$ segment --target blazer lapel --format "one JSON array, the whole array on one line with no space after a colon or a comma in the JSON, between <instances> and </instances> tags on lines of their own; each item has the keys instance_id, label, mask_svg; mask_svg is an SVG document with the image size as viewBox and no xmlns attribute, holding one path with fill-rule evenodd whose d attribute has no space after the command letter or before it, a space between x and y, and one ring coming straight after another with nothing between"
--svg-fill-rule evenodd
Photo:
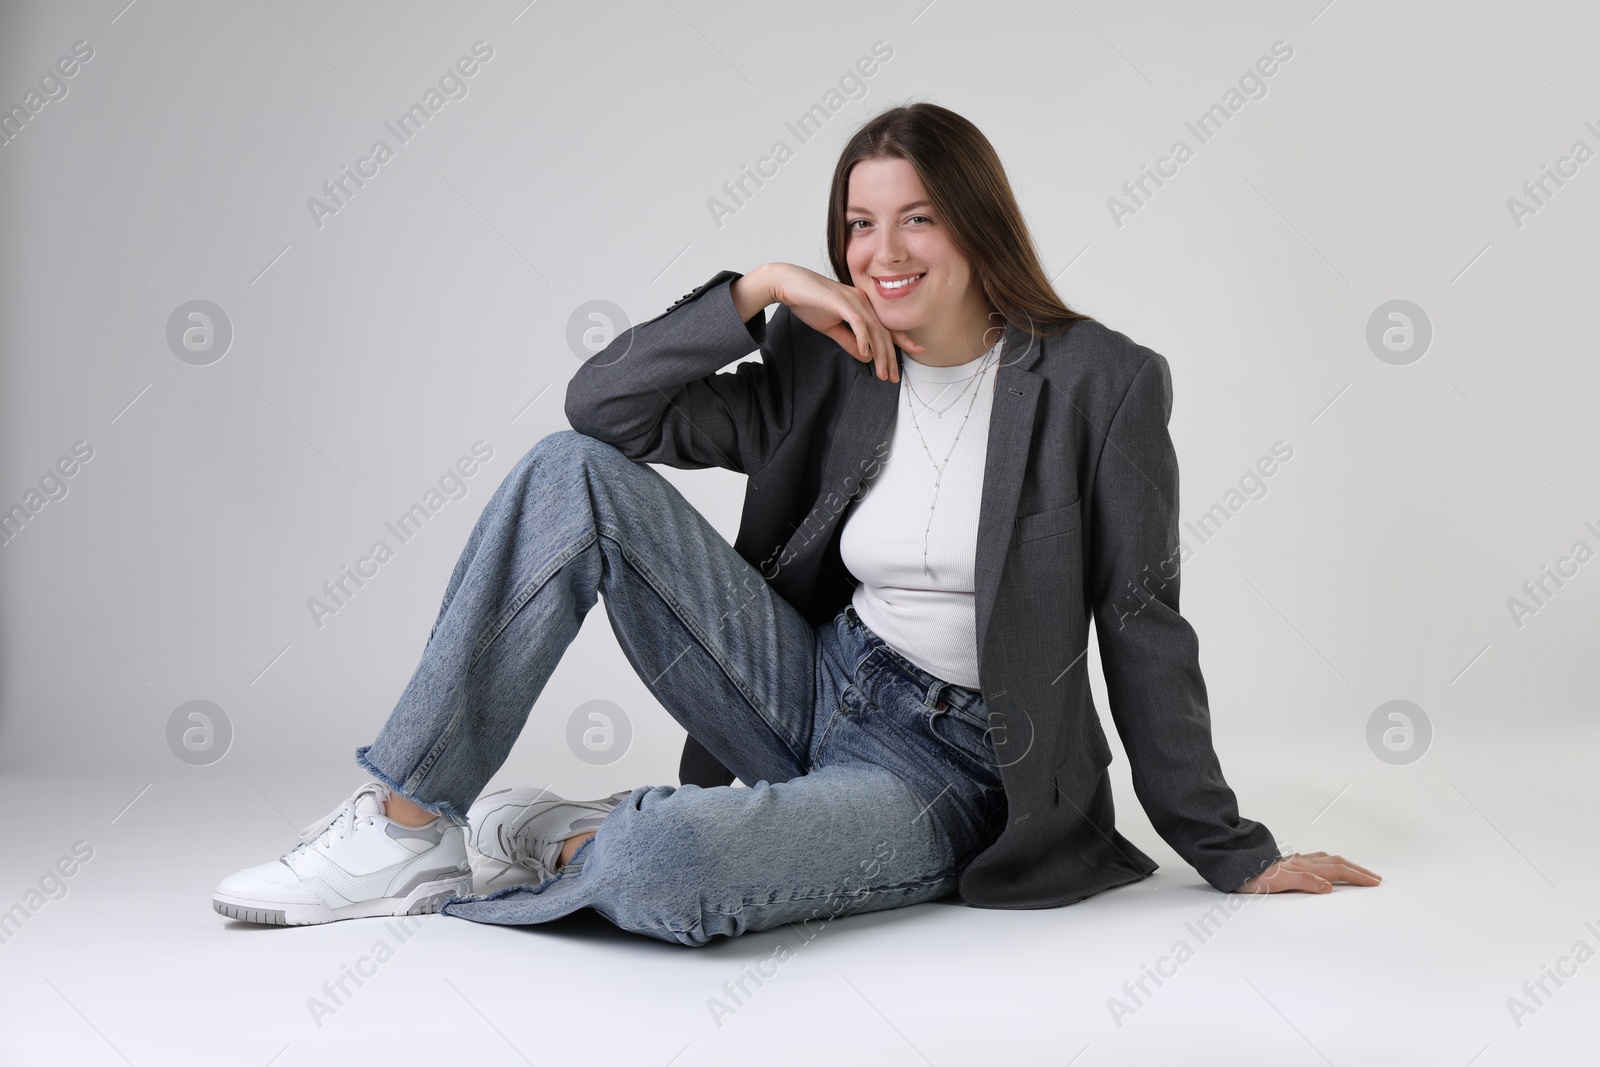
<instances>
[{"instance_id":1,"label":"blazer lapel","mask_svg":"<svg viewBox=\"0 0 1600 1067\"><path fill-rule=\"evenodd\" d=\"M813 591L825 552L843 512L878 472L875 465L892 440L898 385L877 379L870 364L856 364L852 357L842 351L822 354L820 358L838 358L856 365L845 368L849 381L843 412L839 416L824 464L818 494L807 517L790 534L778 571L788 568L785 589Z\"/></svg>"},{"instance_id":2,"label":"blazer lapel","mask_svg":"<svg viewBox=\"0 0 1600 1067\"><path fill-rule=\"evenodd\" d=\"M892 442L899 386L895 383L877 379L871 364L858 363L851 368L849 391L823 469L820 494L811 514L821 513L823 528L814 541L820 550L808 554L806 584L813 581L823 555L819 548L829 543L836 525L853 500L880 471L880 459ZM847 501L843 506L827 506L830 493ZM849 355L842 352L837 357L856 362Z\"/></svg>"},{"instance_id":3,"label":"blazer lapel","mask_svg":"<svg viewBox=\"0 0 1600 1067\"><path fill-rule=\"evenodd\" d=\"M1042 379L1029 368L1040 357L1043 341L1009 323L995 382L995 394L990 423L978 527L975 567L975 605L978 661L981 665L987 630L999 584L1001 570L1013 534L1021 487L1029 456Z\"/></svg>"}]
</instances>

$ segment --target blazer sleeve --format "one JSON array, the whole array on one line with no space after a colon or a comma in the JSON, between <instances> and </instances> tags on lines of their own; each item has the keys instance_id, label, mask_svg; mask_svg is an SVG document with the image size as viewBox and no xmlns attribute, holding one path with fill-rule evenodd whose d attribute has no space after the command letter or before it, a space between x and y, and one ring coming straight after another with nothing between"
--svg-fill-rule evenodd
<instances>
[{"instance_id":1,"label":"blazer sleeve","mask_svg":"<svg viewBox=\"0 0 1600 1067\"><path fill-rule=\"evenodd\" d=\"M792 423L793 379L789 340L790 312L781 305L770 326L763 311L744 322L733 303L731 286L742 274L723 270L655 317L626 330L582 364L567 386L564 409L572 429L614 445L631 459L687 469L719 467L753 475L769 461ZM762 362L741 362L731 374L717 372L760 347Z\"/></svg>"},{"instance_id":2,"label":"blazer sleeve","mask_svg":"<svg viewBox=\"0 0 1600 1067\"><path fill-rule=\"evenodd\" d=\"M1230 893L1281 856L1268 827L1239 815L1235 794L1224 780L1212 740L1206 689L1199 664L1197 633L1179 611L1179 470L1168 428L1173 394L1167 359L1152 351L1135 373L1110 422L1092 487L1088 586L1112 716L1128 755L1135 793L1159 835L1214 888Z\"/></svg>"}]
</instances>

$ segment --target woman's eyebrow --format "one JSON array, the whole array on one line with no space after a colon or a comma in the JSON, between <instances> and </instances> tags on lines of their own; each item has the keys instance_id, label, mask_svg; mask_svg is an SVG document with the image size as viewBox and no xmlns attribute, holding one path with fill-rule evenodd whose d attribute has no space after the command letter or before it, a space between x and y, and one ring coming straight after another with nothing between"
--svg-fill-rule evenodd
<instances>
[{"instance_id":1,"label":"woman's eyebrow","mask_svg":"<svg viewBox=\"0 0 1600 1067\"><path fill-rule=\"evenodd\" d=\"M902 206L897 213L902 213L918 207L932 207L931 203L926 200L917 200ZM855 205L851 205L846 208L847 213L866 214L871 214L866 210Z\"/></svg>"}]
</instances>

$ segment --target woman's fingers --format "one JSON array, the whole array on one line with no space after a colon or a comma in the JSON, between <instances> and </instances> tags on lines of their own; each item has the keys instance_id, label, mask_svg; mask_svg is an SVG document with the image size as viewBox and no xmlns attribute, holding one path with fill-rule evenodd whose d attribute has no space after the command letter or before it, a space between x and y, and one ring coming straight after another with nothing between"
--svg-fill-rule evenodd
<instances>
[{"instance_id":1,"label":"woman's fingers","mask_svg":"<svg viewBox=\"0 0 1600 1067\"><path fill-rule=\"evenodd\" d=\"M854 290L852 294L860 306L861 328L867 339L866 343L874 365L874 372L880 380L887 380L893 350L886 338L886 332L877 319L865 297L859 290Z\"/></svg>"},{"instance_id":2,"label":"woman's fingers","mask_svg":"<svg viewBox=\"0 0 1600 1067\"><path fill-rule=\"evenodd\" d=\"M858 340L859 358L873 363L875 371L881 379L882 360L881 348L877 342L870 316L859 311L853 311L850 316L850 321Z\"/></svg>"},{"instance_id":3,"label":"woman's fingers","mask_svg":"<svg viewBox=\"0 0 1600 1067\"><path fill-rule=\"evenodd\" d=\"M1317 893L1331 891L1331 884L1314 873L1294 865L1292 860L1285 860L1244 884L1249 887L1254 882L1254 887L1241 890L1250 893L1271 893L1292 891L1296 890Z\"/></svg>"},{"instance_id":4,"label":"woman's fingers","mask_svg":"<svg viewBox=\"0 0 1600 1067\"><path fill-rule=\"evenodd\" d=\"M849 355L859 360L864 358L859 352L857 338L847 321L842 320L826 328L823 332L838 343Z\"/></svg>"},{"instance_id":5,"label":"woman's fingers","mask_svg":"<svg viewBox=\"0 0 1600 1067\"><path fill-rule=\"evenodd\" d=\"M844 298L849 310L843 313L855 332L863 361L870 359L874 365L874 372L881 381L889 379L893 358L893 348L887 337L887 332L878 321L870 306L864 293L853 287L847 290Z\"/></svg>"},{"instance_id":6,"label":"woman's fingers","mask_svg":"<svg viewBox=\"0 0 1600 1067\"><path fill-rule=\"evenodd\" d=\"M1335 881L1358 885L1376 885L1381 883L1381 876L1339 857L1319 852L1308 854L1294 853L1280 860L1265 872L1249 880L1237 891L1249 893L1265 893L1295 891L1322 893L1330 892Z\"/></svg>"},{"instance_id":7,"label":"woman's fingers","mask_svg":"<svg viewBox=\"0 0 1600 1067\"><path fill-rule=\"evenodd\" d=\"M1368 881L1375 883L1381 880L1381 876L1359 865L1346 860L1339 856L1329 856L1325 853L1318 853L1319 858L1312 868L1325 877L1333 877L1338 876L1340 880L1354 882L1358 884Z\"/></svg>"},{"instance_id":8,"label":"woman's fingers","mask_svg":"<svg viewBox=\"0 0 1600 1067\"><path fill-rule=\"evenodd\" d=\"M894 357L894 338L890 334L890 328L879 321L875 314L872 318L872 325L877 326L878 344L883 347L883 380L888 381L899 381L899 365L898 358Z\"/></svg>"},{"instance_id":9,"label":"woman's fingers","mask_svg":"<svg viewBox=\"0 0 1600 1067\"><path fill-rule=\"evenodd\" d=\"M847 290L849 299L856 307L862 323L862 327L874 366L874 372L880 380L898 381L898 365L894 350L894 341L890 331L878 319L866 293L858 288L851 287Z\"/></svg>"},{"instance_id":10,"label":"woman's fingers","mask_svg":"<svg viewBox=\"0 0 1600 1067\"><path fill-rule=\"evenodd\" d=\"M1354 884L1379 884L1383 877L1354 864L1346 863L1337 864L1333 876L1337 876L1337 880Z\"/></svg>"},{"instance_id":11,"label":"woman's fingers","mask_svg":"<svg viewBox=\"0 0 1600 1067\"><path fill-rule=\"evenodd\" d=\"M837 315L839 320L822 330L856 360L873 363L873 371L880 380L899 382L900 376L896 345L911 351L920 352L926 350L903 331L891 330L879 320L867 294L855 286L844 286L819 277L818 280L826 283L820 290L794 294L795 306L805 310L801 317L815 325L825 317L816 313L825 310L826 315Z\"/></svg>"}]
</instances>

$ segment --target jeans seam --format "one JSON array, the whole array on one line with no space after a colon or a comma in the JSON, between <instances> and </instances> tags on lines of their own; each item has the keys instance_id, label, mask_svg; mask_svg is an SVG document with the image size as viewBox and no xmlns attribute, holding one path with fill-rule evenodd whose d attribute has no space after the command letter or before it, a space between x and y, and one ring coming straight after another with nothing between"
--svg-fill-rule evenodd
<instances>
[{"instance_id":1,"label":"jeans seam","mask_svg":"<svg viewBox=\"0 0 1600 1067\"><path fill-rule=\"evenodd\" d=\"M968 764L977 773L998 773L998 766L987 766L950 740L942 736L933 727L934 717L942 715L950 715L951 708L938 709L924 707L919 710L928 733L954 756Z\"/></svg>"},{"instance_id":2,"label":"jeans seam","mask_svg":"<svg viewBox=\"0 0 1600 1067\"><path fill-rule=\"evenodd\" d=\"M467 670L471 670L486 649L504 630L532 597L563 567L598 537L586 533L566 549L552 557L551 563L524 585L516 600L494 622L476 644L469 660ZM441 731L439 737L408 778L411 791L419 789L423 780L453 739L466 708L460 707Z\"/></svg>"},{"instance_id":3,"label":"jeans seam","mask_svg":"<svg viewBox=\"0 0 1600 1067\"><path fill-rule=\"evenodd\" d=\"M497 638L532 597L561 569L590 544L598 541L598 533L586 533L570 545L567 549L553 557L549 565L526 583L518 597L501 615L479 640L469 662L469 670L492 642Z\"/></svg>"},{"instance_id":4,"label":"jeans seam","mask_svg":"<svg viewBox=\"0 0 1600 1067\"><path fill-rule=\"evenodd\" d=\"M836 707L834 711L830 713L828 721L816 745L817 760L814 762L810 760L808 755L807 774L818 763L823 759L827 743L831 735L832 729L840 714L840 709Z\"/></svg>"},{"instance_id":5,"label":"jeans seam","mask_svg":"<svg viewBox=\"0 0 1600 1067\"><path fill-rule=\"evenodd\" d=\"M934 885L958 873L957 869L951 868L938 872L934 872L879 886L869 886L853 890L817 888L813 891L805 891L776 901L743 900L736 906L729 907L710 902L704 904L705 910L721 915L737 914L748 908L765 908L817 900L827 900L842 896L857 900L866 900L881 895Z\"/></svg>"},{"instance_id":6,"label":"jeans seam","mask_svg":"<svg viewBox=\"0 0 1600 1067\"><path fill-rule=\"evenodd\" d=\"M683 612L679 603L671 594L670 582L664 585L648 568L641 557L637 556L609 527L597 521L595 529L618 545L625 561L642 577L669 608L678 620L693 636L704 652L706 652L749 705L788 750L795 766L804 767L807 762L807 753L797 753L795 746L780 726L772 721L759 701L748 691L743 679L731 669L711 643L690 613ZM652 690L654 683L647 683Z\"/></svg>"},{"instance_id":7,"label":"jeans seam","mask_svg":"<svg viewBox=\"0 0 1600 1067\"><path fill-rule=\"evenodd\" d=\"M862 669L867 663L879 650L886 646L878 645L869 645L867 651L858 658L850 673L851 679L853 681L860 679Z\"/></svg>"}]
</instances>

